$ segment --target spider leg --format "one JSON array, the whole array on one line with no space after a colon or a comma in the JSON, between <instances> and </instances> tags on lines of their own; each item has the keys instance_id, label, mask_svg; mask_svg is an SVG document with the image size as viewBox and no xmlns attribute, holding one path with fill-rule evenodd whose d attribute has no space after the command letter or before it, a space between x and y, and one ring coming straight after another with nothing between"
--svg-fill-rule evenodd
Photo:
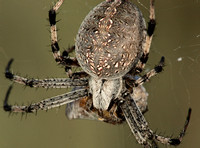
<instances>
[{"instance_id":1,"label":"spider leg","mask_svg":"<svg viewBox=\"0 0 200 148\"><path fill-rule=\"evenodd\" d=\"M14 82L27 86L31 87L35 87L52 88L67 88L77 86L87 86L88 84L88 79L84 78L79 79L61 78L57 78L39 79L34 79L32 78L30 79L13 74L10 70L11 65L13 61L13 59L11 59L6 67L5 72L5 77L9 79Z\"/></svg>"},{"instance_id":2,"label":"spider leg","mask_svg":"<svg viewBox=\"0 0 200 148\"><path fill-rule=\"evenodd\" d=\"M50 25L51 39L51 47L53 55L54 58L57 63L62 65L65 66L65 70L69 75L71 77L73 73L71 67L74 66L79 66L78 62L76 58L69 57L69 55L68 54L73 51L74 51L75 47L76 46L73 46L69 48L62 53L62 55L60 54L60 50L58 42L57 35L56 22L57 24L56 17L56 13L60 6L62 5L63 1L64 0L59 0L52 9L49 10L49 21Z\"/></svg>"},{"instance_id":3,"label":"spider leg","mask_svg":"<svg viewBox=\"0 0 200 148\"><path fill-rule=\"evenodd\" d=\"M158 65L155 66L154 69L153 69L144 75L140 78L135 81L134 85L136 86L141 85L150 79L150 78L163 71L164 61L165 60L164 57L161 57L161 59Z\"/></svg>"},{"instance_id":4,"label":"spider leg","mask_svg":"<svg viewBox=\"0 0 200 148\"><path fill-rule=\"evenodd\" d=\"M154 133L148 126L148 124L145 119L143 115L136 104L135 100L132 98L130 94L128 94L124 93L122 97L124 98L124 103L121 104L121 108L129 125L130 128L134 135L136 134L141 135L144 139L140 138L140 140L143 140L142 143L143 144L145 145L145 139L153 140L153 141L155 140L160 142L164 144L171 145L179 145L181 142L184 136L186 131L189 124L191 113L191 108L189 108L188 113L184 126L183 130L180 133L178 137L179 138L170 138L161 136ZM138 141L140 142L142 141Z\"/></svg>"},{"instance_id":5,"label":"spider leg","mask_svg":"<svg viewBox=\"0 0 200 148\"><path fill-rule=\"evenodd\" d=\"M56 62L65 66L68 65L70 66L73 65L79 66L77 62L77 60L68 58L68 52L66 51L64 51L62 56L61 57L60 50L58 43L57 35L56 22L57 24L56 17L56 12L62 4L63 2L63 0L59 0L52 9L49 10L49 19L51 35L51 46L53 54L54 57ZM71 51L75 48L74 45L71 49Z\"/></svg>"},{"instance_id":6,"label":"spider leg","mask_svg":"<svg viewBox=\"0 0 200 148\"><path fill-rule=\"evenodd\" d=\"M190 119L192 110L190 107L188 110L188 112L184 126L184 127L181 131L178 137L176 138L168 138L158 135L154 134L154 139L164 144L173 145L175 146L180 144L183 138L184 137L189 124Z\"/></svg>"},{"instance_id":7,"label":"spider leg","mask_svg":"<svg viewBox=\"0 0 200 148\"><path fill-rule=\"evenodd\" d=\"M145 46L144 48L142 58L141 56L140 60L134 69L134 72L132 69L131 73L135 74L134 75L142 72L142 70L143 70L148 59L149 53L150 48L153 36L154 31L156 26L155 15L155 13L154 0L150 0L150 12L149 19L150 19L148 23L147 34L145 42Z\"/></svg>"},{"instance_id":8,"label":"spider leg","mask_svg":"<svg viewBox=\"0 0 200 148\"><path fill-rule=\"evenodd\" d=\"M87 89L82 89L76 90L71 92L56 96L43 100L37 103L33 103L27 106L9 105L8 102L8 98L12 88L12 86L10 86L7 92L4 102L4 106L3 106L5 111L14 112L21 112L30 113L35 112L39 110L48 110L53 108L58 107L62 105L67 104L74 101L79 99L88 95L88 93Z\"/></svg>"},{"instance_id":9,"label":"spider leg","mask_svg":"<svg viewBox=\"0 0 200 148\"><path fill-rule=\"evenodd\" d=\"M151 70L141 77L137 79L131 75L129 74L127 74L123 77L126 79L126 83L131 87L136 87L143 84L144 83L150 79L150 78L163 71L164 64L165 58L163 57L161 57L159 64L154 67L155 68Z\"/></svg>"},{"instance_id":10,"label":"spider leg","mask_svg":"<svg viewBox=\"0 0 200 148\"><path fill-rule=\"evenodd\" d=\"M138 116L135 116L131 108L130 107L130 102L128 101L124 98L125 99L120 105L120 107L130 128L131 130L131 131L136 138L137 142L142 145L146 148L150 148L153 146L147 141L148 139L146 136L145 138L144 129L141 130L141 125L143 124L139 124L137 120L138 120ZM146 127L145 125L144 127Z\"/></svg>"}]
</instances>

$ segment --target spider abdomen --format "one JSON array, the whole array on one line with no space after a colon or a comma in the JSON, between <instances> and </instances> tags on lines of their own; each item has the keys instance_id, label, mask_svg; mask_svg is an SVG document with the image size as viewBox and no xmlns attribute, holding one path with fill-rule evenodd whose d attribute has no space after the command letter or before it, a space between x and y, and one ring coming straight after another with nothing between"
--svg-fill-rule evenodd
<instances>
[{"instance_id":1,"label":"spider abdomen","mask_svg":"<svg viewBox=\"0 0 200 148\"><path fill-rule=\"evenodd\" d=\"M142 54L146 33L145 29L146 29L145 23L142 14L138 8L130 2L126 1L116 1L112 2L103 2L96 6L86 17L82 23L79 30L76 40L76 56L79 63L85 72L96 78L105 79L115 79L121 77L126 74L129 70L137 64Z\"/></svg>"}]
</instances>

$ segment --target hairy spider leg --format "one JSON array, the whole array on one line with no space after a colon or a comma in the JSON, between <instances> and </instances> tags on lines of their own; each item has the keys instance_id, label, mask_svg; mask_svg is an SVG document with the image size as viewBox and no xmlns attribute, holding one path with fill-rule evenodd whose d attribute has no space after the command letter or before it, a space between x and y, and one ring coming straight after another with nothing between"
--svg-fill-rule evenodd
<instances>
[{"instance_id":1,"label":"hairy spider leg","mask_svg":"<svg viewBox=\"0 0 200 148\"><path fill-rule=\"evenodd\" d=\"M56 20L56 13L60 6L62 5L63 1L64 0L59 0L52 9L49 10L49 19L51 34L51 46L54 58L57 63L62 65L65 66L65 70L69 77L76 78L82 78L88 76L88 74L82 71L80 72L72 72L72 66L80 67L78 61L75 59L77 58L69 57L69 53L73 52L75 50L75 46L74 45L70 47L66 50L63 51L62 55L60 54L60 50L57 37Z\"/></svg>"},{"instance_id":2,"label":"hairy spider leg","mask_svg":"<svg viewBox=\"0 0 200 148\"><path fill-rule=\"evenodd\" d=\"M127 73L124 77L126 80L126 84L128 84L128 86L132 89L133 87L137 87L137 86L141 85L147 81L151 79L150 78L154 76L163 71L163 70L165 59L164 57L161 57L159 64L157 65L151 70L141 77L140 76L137 80L135 76L133 77L132 75L128 74Z\"/></svg>"},{"instance_id":3,"label":"hairy spider leg","mask_svg":"<svg viewBox=\"0 0 200 148\"><path fill-rule=\"evenodd\" d=\"M8 98L12 88L12 86L10 86L6 94L6 96L4 101L4 105L3 107L5 111L12 112L19 112L30 113L37 112L39 110L48 110L57 107L73 102L86 96L88 96L88 90L86 89L80 89L72 91L71 92L56 96L43 100L37 103L33 103L27 106L9 105L8 102Z\"/></svg>"},{"instance_id":4,"label":"hairy spider leg","mask_svg":"<svg viewBox=\"0 0 200 148\"><path fill-rule=\"evenodd\" d=\"M146 148L151 148L152 146L147 139L143 133L144 131L142 130L141 132L141 125L138 124L137 119L138 117L134 115L131 111L130 107L130 103L126 100L124 100L120 105L122 111L124 116L125 116L125 118L131 130L131 131L135 137L138 143L142 145Z\"/></svg>"},{"instance_id":5,"label":"hairy spider leg","mask_svg":"<svg viewBox=\"0 0 200 148\"><path fill-rule=\"evenodd\" d=\"M146 63L148 60L149 53L150 49L153 36L154 31L156 26L155 13L154 0L150 0L150 12L149 19L150 19L148 23L147 33L145 41L145 46L143 52L143 54L135 68L130 71L131 74L135 75L141 73L144 68Z\"/></svg>"},{"instance_id":6,"label":"hairy spider leg","mask_svg":"<svg viewBox=\"0 0 200 148\"><path fill-rule=\"evenodd\" d=\"M88 79L84 78L79 79L63 78L56 78L40 79L36 79L32 78L30 79L13 74L10 70L11 65L13 61L13 59L11 59L6 67L5 72L5 77L14 82L17 83L27 86L31 87L35 87L52 88L66 88L78 86L87 86L88 84Z\"/></svg>"},{"instance_id":7,"label":"hairy spider leg","mask_svg":"<svg viewBox=\"0 0 200 148\"><path fill-rule=\"evenodd\" d=\"M12 87L9 87L4 102L4 109L5 111L16 112L27 112L25 113L35 112L38 110L46 110L60 106L74 101L89 95L88 94L87 89L81 89L77 90L64 94L50 98L44 100L37 103L29 104L31 105L27 106L8 105L8 98ZM66 88L70 86L87 86L88 80L86 79L80 80L74 79L72 80L63 78L49 79L43 79L45 80L37 79L29 79L16 75L11 72L10 73L10 68L13 61L13 59L11 59L8 63L8 64L5 71L5 77L9 79L20 84L32 87L36 87L55 88ZM57 40L56 19L56 12L63 2L63 0L59 0L55 5L49 12L49 20L51 27L51 39L52 43L51 45L54 57L57 62L66 66L79 66L79 65L76 60L77 59L67 58L63 58L69 55L68 54L67 51L64 51L62 57L60 54L59 48ZM74 50L74 47L72 47L67 50L71 51Z\"/></svg>"},{"instance_id":8,"label":"hairy spider leg","mask_svg":"<svg viewBox=\"0 0 200 148\"><path fill-rule=\"evenodd\" d=\"M179 145L181 142L188 126L191 114L191 108L189 109L185 124L183 129L180 133L178 137L179 138L170 138L161 136L154 133L148 126L148 124L145 119L143 115L137 106L134 99L132 99L130 95L122 97L125 101L126 102L121 105L121 108L132 132L135 136L137 141L141 144L146 148L151 148L152 146L147 140L152 140L153 147L157 147L155 140L168 145ZM150 20L148 24L148 27L145 46L143 53L143 55L139 62L136 66L136 70L131 72L123 77L126 79L127 76L128 80L128 81L125 82L127 82L129 86L134 87L141 85L155 75L163 70L164 62L164 57L162 57L158 65L153 68L155 69L153 69L143 76L136 80L135 81L135 77L131 76L134 75L138 73L141 73L148 59L148 56L151 43L156 24L155 17L154 0L150 0ZM132 82L130 80L131 78Z\"/></svg>"},{"instance_id":9,"label":"hairy spider leg","mask_svg":"<svg viewBox=\"0 0 200 148\"><path fill-rule=\"evenodd\" d=\"M124 78L126 78L126 82L130 88L131 91L132 87L138 87L136 86L140 83L143 83L150 79L150 77L154 76L155 75L163 70L164 62L164 57L161 57L161 59L159 65L155 66L154 69L153 69L143 76L137 80L135 80L135 75L140 74L144 68L146 63L148 59L149 52L152 40L154 31L156 26L155 15L155 9L154 5L155 1L154 0L150 0L150 16L149 14L150 21L148 22L147 37L146 35L145 46L143 52L143 54L138 63L134 68L130 70L130 72L125 75Z\"/></svg>"},{"instance_id":10,"label":"hairy spider leg","mask_svg":"<svg viewBox=\"0 0 200 148\"><path fill-rule=\"evenodd\" d=\"M78 61L77 62L76 58L69 57L69 55L68 54L73 51L74 51L75 47L75 46L68 48L68 50L63 51L62 55L60 54L60 50L58 42L57 34L56 23L57 23L56 18L56 13L58 9L59 9L63 2L63 0L59 0L52 9L49 10L49 21L50 25L51 39L51 47L53 54L54 58L57 63L62 65L65 66L65 70L69 76L72 76L72 72L71 67L74 66L79 66Z\"/></svg>"},{"instance_id":11,"label":"hairy spider leg","mask_svg":"<svg viewBox=\"0 0 200 148\"><path fill-rule=\"evenodd\" d=\"M8 105L8 97L10 93L11 89L11 87L10 87L7 92L4 102L4 109L5 111L16 112L35 112L38 110L44 110L56 107L66 104L71 102L67 102L61 103L63 98L62 99L62 95L59 96L60 99L54 99L54 97L37 103L32 104L28 106L20 106L14 105L16 106ZM49 79L47 81L43 80L38 80L28 79L18 76L17 76L10 72L10 68L13 61L13 59L11 59L6 67L5 73L6 77L11 80L18 83L28 86L33 87L45 87L42 85L47 85L45 86L49 88L51 87L55 88L55 84L57 87L56 88L60 87L63 82L66 79L62 78L58 78L55 80L59 80L60 83L54 82L53 80ZM78 84L75 82L74 81L77 79L74 79L73 83L69 82L66 83L71 83L68 85L79 86L86 86L87 88L87 79L79 79L82 82L78 82ZM112 111L109 113L111 114L109 115L114 117L114 113L112 116ZM50 84L54 83L54 87ZM44 102L44 107L42 106L43 104ZM108 122L107 120L104 122ZM66 80L68 80L67 78ZM77 93L79 93L78 91ZM88 97L87 95L86 97ZM112 110L112 108L110 109ZM113 124L115 124L114 122ZM83 80L83 83L82 81ZM50 82L47 82L48 81Z\"/></svg>"},{"instance_id":12,"label":"hairy spider leg","mask_svg":"<svg viewBox=\"0 0 200 148\"><path fill-rule=\"evenodd\" d=\"M189 124L191 113L191 108L189 108L188 113L184 126L183 130L182 130L177 138L173 138L165 137L155 134L148 126L148 124L145 119L143 115L136 104L135 100L131 96L129 93L124 93L123 95L124 101L121 105L121 108L128 123L130 128L133 133L137 138L136 138L139 143L145 145L149 145L147 141L146 141L147 139L151 140L155 140L162 143L163 144L171 145L175 145L175 146L180 144L186 132L187 128Z\"/></svg>"}]
</instances>

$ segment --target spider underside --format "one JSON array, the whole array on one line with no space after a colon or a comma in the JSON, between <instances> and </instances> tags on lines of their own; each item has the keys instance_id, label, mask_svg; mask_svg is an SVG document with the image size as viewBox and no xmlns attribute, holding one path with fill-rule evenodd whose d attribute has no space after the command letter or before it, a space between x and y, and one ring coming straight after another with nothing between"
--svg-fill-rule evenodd
<instances>
[{"instance_id":1,"label":"spider underside","mask_svg":"<svg viewBox=\"0 0 200 148\"><path fill-rule=\"evenodd\" d=\"M66 116L70 119L82 118L102 121L114 124L119 124L126 120L133 134L136 138L137 142L146 148L157 147L156 141L168 145L179 145L184 136L189 123L191 112L191 107L189 110L184 127L177 138L164 137L156 134L149 128L148 124L143 115L147 110L147 100L148 94L142 84L163 70L164 62L164 57L161 58L158 64L151 70L141 77L138 76L143 70L148 59L149 51L154 31L156 25L155 16L154 0L150 0L150 14L147 28L140 10L132 3L127 0L106 0L95 7L86 17L80 27L77 37L75 45L66 50L61 55L60 52L57 38L56 19L56 13L64 0L59 0L49 11L49 19L51 34L51 47L54 58L57 63L64 66L68 78L33 79L25 78L14 74L10 70L13 59L9 61L5 72L5 76L12 81L30 87L57 88L66 88L73 87L72 91L67 93L43 100L37 103L33 103L27 106L9 105L8 99L12 86L8 89L4 102L4 110L10 112L32 113L41 110L47 110L67 104L66 111ZM73 72L72 67L81 67L84 71ZM69 57L69 53L75 51L77 57Z\"/></svg>"}]
</instances>

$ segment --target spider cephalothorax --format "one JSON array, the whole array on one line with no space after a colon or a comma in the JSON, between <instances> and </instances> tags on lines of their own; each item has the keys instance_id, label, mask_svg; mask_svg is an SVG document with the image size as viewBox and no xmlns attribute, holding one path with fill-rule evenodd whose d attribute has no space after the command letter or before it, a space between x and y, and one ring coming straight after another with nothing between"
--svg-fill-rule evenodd
<instances>
[{"instance_id":1,"label":"spider cephalothorax","mask_svg":"<svg viewBox=\"0 0 200 148\"><path fill-rule=\"evenodd\" d=\"M77 35L75 46L72 47L60 54L59 46L57 38L56 22L56 12L62 4L64 0L59 0L49 12L49 18L51 34L51 48L56 62L64 66L69 78L34 79L29 79L13 74L10 70L13 59L10 60L6 68L5 74L6 78L18 83L31 87L56 88L64 88L73 87L72 91L68 92L64 94L43 100L37 103L33 103L27 106L8 105L8 98L12 87L8 89L4 102L4 110L11 112L20 112L31 113L40 110L46 110L66 104L66 114L69 119L73 119L77 118L98 120L114 124L118 124L126 121L139 144L146 148L157 147L156 141L160 142L167 145L177 145L181 142L189 123L191 112L191 107L189 110L184 127L177 138L169 138L158 135L150 129L142 113L147 112L147 98L148 94L142 84L158 73L162 71L164 64L164 57L162 57L158 65L141 77L138 76L142 71L147 61L150 47L154 31L156 25L154 7L154 0L150 0L150 20L147 28L141 12L134 4L127 0L106 0L95 7L86 17L81 25ZM81 67L84 71L73 72L71 67ZM76 57L69 57L68 53L75 49Z\"/></svg>"}]
</instances>

